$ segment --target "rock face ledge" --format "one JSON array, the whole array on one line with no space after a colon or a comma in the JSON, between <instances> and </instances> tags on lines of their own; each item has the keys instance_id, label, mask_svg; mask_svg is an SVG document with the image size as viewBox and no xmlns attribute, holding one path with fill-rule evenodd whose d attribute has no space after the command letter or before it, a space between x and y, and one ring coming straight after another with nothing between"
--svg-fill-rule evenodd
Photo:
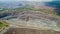
<instances>
[{"instance_id":1,"label":"rock face ledge","mask_svg":"<svg viewBox=\"0 0 60 34\"><path fill-rule=\"evenodd\" d=\"M27 32L26 34L28 34L28 32L30 32L29 34L34 34L36 32L36 34L40 34L40 33L37 33L37 31L40 32L38 29L40 29L40 30L44 30L44 31L42 31L43 32L43 34L45 34L45 32L47 32L50 33L50 31L47 31L47 30L53 30L54 32L53 34L55 34L55 31L60 31L60 28L59 27L57 27L58 22L59 23L58 21L60 20L53 16L50 16L48 14L43 14L43 13L41 13L41 11L22 11L22 12L7 12L7 14L10 14L2 18L1 18L1 20L5 20L5 21L10 23L10 28L14 28L15 30L16 30L17 34L21 33L21 34L24 34L25 32ZM25 29L25 28L29 28L29 29ZM20 28L20 26L23 28ZM18 29L15 29L15 28L18 28ZM22 32L20 32L20 29ZM6 33L7 34L7 33L10 34L10 33L8 33L8 32ZM32 29L30 29L31 27ZM12 29L13 31L15 31ZM33 31L33 33L31 31ZM24 27L21 26L24 26ZM34 29L36 29L34 30ZM25 31L25 30L27 30ZM32 30L30 31L30 30ZM21 29L22 29L22 30ZM36 31L35 30L36 30ZM18 31L19 31L19 32ZM12 33L12 32L11 32ZM46 34L47 34L47 33Z\"/></svg>"},{"instance_id":2,"label":"rock face ledge","mask_svg":"<svg viewBox=\"0 0 60 34\"><path fill-rule=\"evenodd\" d=\"M23 11L21 12L11 12L9 13L10 15L6 17L5 17L1 19L8 21L6 22L10 22L12 26L16 26L21 25L34 27L44 29L50 29L58 31L60 31L59 27L57 27L57 25L59 22L58 23L59 19L57 19L57 18L53 16L49 16L48 14L44 14L40 12L42 11Z\"/></svg>"}]
</instances>

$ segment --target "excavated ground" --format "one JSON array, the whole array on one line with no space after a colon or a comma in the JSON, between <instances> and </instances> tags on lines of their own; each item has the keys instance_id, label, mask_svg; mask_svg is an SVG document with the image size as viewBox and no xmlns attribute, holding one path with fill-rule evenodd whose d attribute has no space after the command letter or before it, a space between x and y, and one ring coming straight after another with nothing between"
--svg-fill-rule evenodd
<instances>
[{"instance_id":1,"label":"excavated ground","mask_svg":"<svg viewBox=\"0 0 60 34\"><path fill-rule=\"evenodd\" d=\"M60 34L60 32L55 31L51 30L40 30L27 28L11 28L5 33L3 34Z\"/></svg>"},{"instance_id":2,"label":"excavated ground","mask_svg":"<svg viewBox=\"0 0 60 34\"><path fill-rule=\"evenodd\" d=\"M5 21L9 22L11 28L6 32L4 34L60 34L60 28L59 27L57 27L57 24L59 24L60 22L59 19L56 18L54 16L49 16L48 14L43 14L39 11L37 12L37 11L36 12L24 11L23 12L11 12L11 13L10 12L6 14L7 16L3 18L0 19L5 20ZM20 28L20 25L23 25L26 26L27 28L21 26L23 28ZM41 28L40 30L36 29L36 28ZM49 30L49 29L52 29L52 30ZM42 28L43 30L41 30ZM29 27L29 26L31 26ZM37 27L35 28L35 27ZM9 14L9 15L8 15ZM59 22L58 21L59 21ZM27 26L28 26L28 27ZM15 28L16 27L16 28ZM18 27L18 28L17 27Z\"/></svg>"}]
</instances>

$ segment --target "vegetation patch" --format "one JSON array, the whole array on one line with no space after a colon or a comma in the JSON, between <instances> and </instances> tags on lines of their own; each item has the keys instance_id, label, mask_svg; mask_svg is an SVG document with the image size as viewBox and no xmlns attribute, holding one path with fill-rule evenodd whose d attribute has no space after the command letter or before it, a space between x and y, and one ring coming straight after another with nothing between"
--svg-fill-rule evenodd
<instances>
[{"instance_id":1,"label":"vegetation patch","mask_svg":"<svg viewBox=\"0 0 60 34\"><path fill-rule=\"evenodd\" d=\"M4 28L9 26L7 25L9 25L6 21L0 20L0 31L4 29L6 29Z\"/></svg>"}]
</instances>

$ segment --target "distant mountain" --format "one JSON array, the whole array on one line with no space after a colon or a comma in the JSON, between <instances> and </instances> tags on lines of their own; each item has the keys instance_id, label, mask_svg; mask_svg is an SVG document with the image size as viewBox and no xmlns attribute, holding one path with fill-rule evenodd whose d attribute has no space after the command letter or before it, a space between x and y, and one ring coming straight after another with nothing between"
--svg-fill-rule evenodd
<instances>
[{"instance_id":1,"label":"distant mountain","mask_svg":"<svg viewBox=\"0 0 60 34\"><path fill-rule=\"evenodd\" d=\"M19 2L0 2L0 8L11 8L22 7L23 5L23 3Z\"/></svg>"},{"instance_id":2,"label":"distant mountain","mask_svg":"<svg viewBox=\"0 0 60 34\"><path fill-rule=\"evenodd\" d=\"M60 1L53 1L51 2L45 2L46 6L57 7L55 8L60 8Z\"/></svg>"},{"instance_id":3,"label":"distant mountain","mask_svg":"<svg viewBox=\"0 0 60 34\"><path fill-rule=\"evenodd\" d=\"M43 2L36 2L32 1L34 2L30 1L20 1L16 2L0 2L0 8L15 8L22 7L27 4L30 6L37 5L44 5Z\"/></svg>"}]
</instances>

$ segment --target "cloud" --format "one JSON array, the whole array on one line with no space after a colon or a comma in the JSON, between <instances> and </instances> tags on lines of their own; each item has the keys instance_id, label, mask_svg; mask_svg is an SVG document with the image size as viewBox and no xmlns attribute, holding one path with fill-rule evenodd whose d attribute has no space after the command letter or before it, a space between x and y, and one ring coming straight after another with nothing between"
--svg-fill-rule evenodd
<instances>
[{"instance_id":1,"label":"cloud","mask_svg":"<svg viewBox=\"0 0 60 34\"><path fill-rule=\"evenodd\" d=\"M53 1L51 0L0 0L1 1Z\"/></svg>"},{"instance_id":2,"label":"cloud","mask_svg":"<svg viewBox=\"0 0 60 34\"><path fill-rule=\"evenodd\" d=\"M51 0L27 0L30 1L53 1Z\"/></svg>"}]
</instances>

